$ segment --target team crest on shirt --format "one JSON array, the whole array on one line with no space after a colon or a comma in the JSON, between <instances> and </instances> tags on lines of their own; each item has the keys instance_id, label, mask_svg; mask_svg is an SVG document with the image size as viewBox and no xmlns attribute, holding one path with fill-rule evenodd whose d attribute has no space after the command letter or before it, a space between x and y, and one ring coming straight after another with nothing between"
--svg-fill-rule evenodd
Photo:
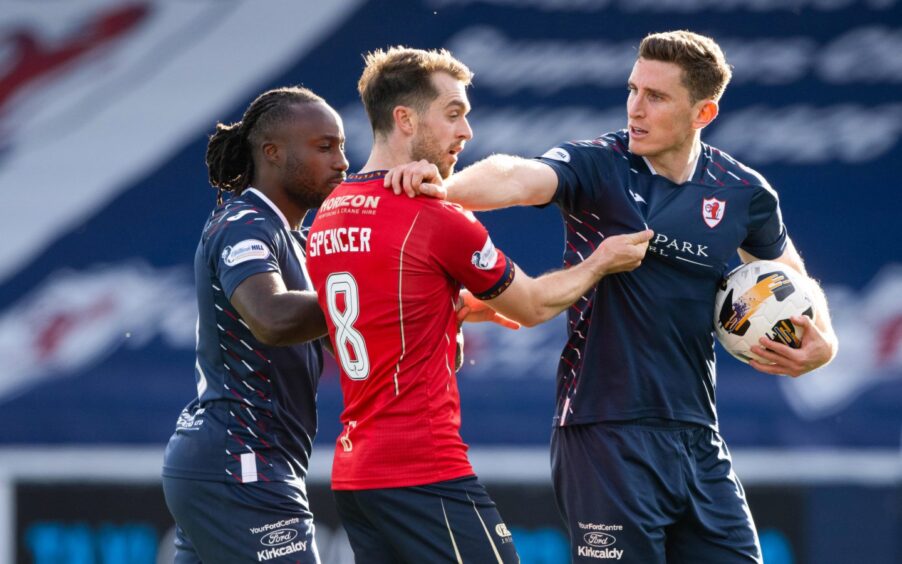
<instances>
[{"instance_id":1,"label":"team crest on shirt","mask_svg":"<svg viewBox=\"0 0 902 564\"><path fill-rule=\"evenodd\" d=\"M706 224L711 228L717 227L724 215L727 202L713 198L709 199L704 199L702 206L702 216Z\"/></svg>"},{"instance_id":2,"label":"team crest on shirt","mask_svg":"<svg viewBox=\"0 0 902 564\"><path fill-rule=\"evenodd\" d=\"M497 264L498 253L491 240L487 235L486 242L481 250L473 253L471 260L472 264L477 268L483 270L490 270Z\"/></svg>"},{"instance_id":3,"label":"team crest on shirt","mask_svg":"<svg viewBox=\"0 0 902 564\"><path fill-rule=\"evenodd\" d=\"M246 239L234 245L225 247L222 253L222 258L226 266L231 267L249 260L262 259L267 259L270 255L270 251L266 244L259 240L253 239Z\"/></svg>"}]
</instances>

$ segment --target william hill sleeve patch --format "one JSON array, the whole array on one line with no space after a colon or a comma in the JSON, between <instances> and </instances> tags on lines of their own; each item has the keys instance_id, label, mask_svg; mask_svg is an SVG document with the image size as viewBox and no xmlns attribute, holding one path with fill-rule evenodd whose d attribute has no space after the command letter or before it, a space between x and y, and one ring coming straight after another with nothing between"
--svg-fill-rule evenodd
<instances>
[{"instance_id":1,"label":"william hill sleeve patch","mask_svg":"<svg viewBox=\"0 0 902 564\"><path fill-rule=\"evenodd\" d=\"M267 259L270 255L270 251L267 245L262 241L255 239L246 239L235 244L224 248L222 252L222 258L225 265L230 267L252 260L258 260Z\"/></svg>"}]
</instances>

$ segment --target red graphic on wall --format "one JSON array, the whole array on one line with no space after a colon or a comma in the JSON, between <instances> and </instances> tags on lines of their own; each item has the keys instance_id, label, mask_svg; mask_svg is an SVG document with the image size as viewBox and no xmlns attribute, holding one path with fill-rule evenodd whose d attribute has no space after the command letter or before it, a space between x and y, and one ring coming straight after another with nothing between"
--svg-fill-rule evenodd
<instances>
[{"instance_id":1,"label":"red graphic on wall","mask_svg":"<svg viewBox=\"0 0 902 564\"><path fill-rule=\"evenodd\" d=\"M10 63L5 72L0 73L0 117L11 99L29 85L80 61L135 29L149 15L150 9L146 4L131 4L124 6L112 7L93 15L78 29L62 40L43 40L31 29L15 28L0 37L0 49L10 52Z\"/></svg>"}]
</instances>

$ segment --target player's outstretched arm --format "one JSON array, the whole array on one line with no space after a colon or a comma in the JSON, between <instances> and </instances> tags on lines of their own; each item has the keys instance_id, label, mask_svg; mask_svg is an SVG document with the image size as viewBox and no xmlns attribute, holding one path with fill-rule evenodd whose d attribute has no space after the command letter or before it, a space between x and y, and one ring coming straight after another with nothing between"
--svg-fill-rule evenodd
<instances>
[{"instance_id":1,"label":"player's outstretched arm","mask_svg":"<svg viewBox=\"0 0 902 564\"><path fill-rule=\"evenodd\" d=\"M385 177L385 187L391 187L396 194L405 193L411 197L421 194L446 199L473 211L497 209L521 205L540 205L550 203L555 193L558 182L557 175L551 167L539 161L508 155L495 154L476 163L443 181L434 165L423 160L393 168Z\"/></svg>"},{"instance_id":2,"label":"player's outstretched arm","mask_svg":"<svg viewBox=\"0 0 902 564\"><path fill-rule=\"evenodd\" d=\"M324 315L318 304L316 293L311 291L288 291L281 277L277 273L269 272L252 275L240 283L232 294L231 302L248 326L255 338L266 345L277 346L297 344L321 337L327 333L327 327Z\"/></svg>"},{"instance_id":3,"label":"player's outstretched arm","mask_svg":"<svg viewBox=\"0 0 902 564\"><path fill-rule=\"evenodd\" d=\"M508 318L494 310L485 302L479 300L466 290L460 291L459 306L457 312L457 318L459 323L467 322L469 323L490 322L495 323L504 327L515 330L520 328L520 324L515 321Z\"/></svg>"},{"instance_id":4,"label":"player's outstretched arm","mask_svg":"<svg viewBox=\"0 0 902 564\"><path fill-rule=\"evenodd\" d=\"M513 320L530 327L551 319L575 302L603 277L611 274L633 270L641 264L647 250L649 241L653 234L650 229L640 232L607 237L589 257L579 264L566 269L549 273L533 279L518 269L511 285L499 296L486 302L496 311Z\"/></svg>"},{"instance_id":5,"label":"player's outstretched arm","mask_svg":"<svg viewBox=\"0 0 902 564\"><path fill-rule=\"evenodd\" d=\"M814 301L814 322L804 316L791 317L792 322L803 330L800 348L795 349L764 337L760 339L759 345L751 348L753 352L766 360L771 364L766 364L752 360L749 365L764 373L797 377L814 370L829 363L835 356L838 350L838 340L833 329L826 298L819 284L808 276L802 259L791 240L789 240L782 256L775 260L793 268L808 278ZM740 249L739 254L744 262L750 262L758 259Z\"/></svg>"}]
</instances>

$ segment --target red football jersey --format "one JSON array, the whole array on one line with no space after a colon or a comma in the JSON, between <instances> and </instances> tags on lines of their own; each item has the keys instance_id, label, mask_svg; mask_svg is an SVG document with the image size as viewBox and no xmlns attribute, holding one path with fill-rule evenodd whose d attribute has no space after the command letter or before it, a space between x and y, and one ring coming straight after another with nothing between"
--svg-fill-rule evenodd
<instances>
[{"instance_id":1,"label":"red football jersey","mask_svg":"<svg viewBox=\"0 0 902 564\"><path fill-rule=\"evenodd\" d=\"M341 383L344 399L343 430L336 444L332 476L332 489L347 490L415 486L473 475L460 434L460 404L454 369L457 324L455 305L462 284L483 300L499 295L513 281L514 267L501 252L495 249L484 227L469 213L458 206L431 198L396 196L383 186L384 171L349 176L320 207L307 240L307 267L327 319L329 333L341 371Z\"/></svg>"}]
</instances>

